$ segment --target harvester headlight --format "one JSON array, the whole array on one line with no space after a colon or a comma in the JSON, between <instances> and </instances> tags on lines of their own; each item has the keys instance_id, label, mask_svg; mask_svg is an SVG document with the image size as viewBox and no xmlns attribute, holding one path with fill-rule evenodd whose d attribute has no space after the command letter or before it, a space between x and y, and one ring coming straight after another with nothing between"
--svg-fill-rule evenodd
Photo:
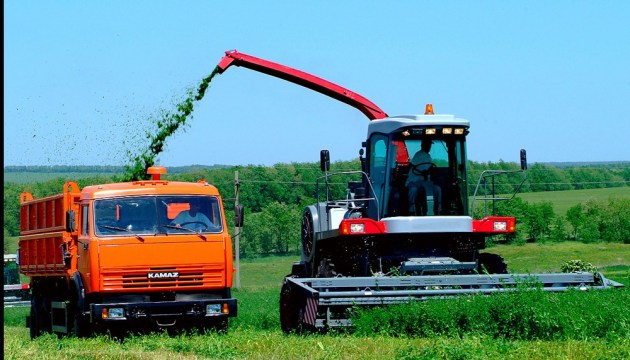
<instances>
[{"instance_id":1,"label":"harvester headlight","mask_svg":"<svg viewBox=\"0 0 630 360\"><path fill-rule=\"evenodd\" d=\"M451 128L443 128L442 130L442 134L448 134L448 135L452 134L453 129Z\"/></svg>"},{"instance_id":2,"label":"harvester headlight","mask_svg":"<svg viewBox=\"0 0 630 360\"><path fill-rule=\"evenodd\" d=\"M454 134L456 135L460 135L464 134L464 129L462 128L458 128L454 129Z\"/></svg>"},{"instance_id":3,"label":"harvester headlight","mask_svg":"<svg viewBox=\"0 0 630 360\"><path fill-rule=\"evenodd\" d=\"M118 319L123 318L125 317L124 310L123 308L117 308L119 307L115 308L103 308L102 311L102 318L105 319Z\"/></svg>"},{"instance_id":4,"label":"harvester headlight","mask_svg":"<svg viewBox=\"0 0 630 360\"><path fill-rule=\"evenodd\" d=\"M507 229L507 222L503 221L495 221L494 223L494 227L493 227L495 231L506 231Z\"/></svg>"},{"instance_id":5,"label":"harvester headlight","mask_svg":"<svg viewBox=\"0 0 630 360\"><path fill-rule=\"evenodd\" d=\"M353 233L363 233L365 230L365 225L362 223L354 223L350 224L350 232Z\"/></svg>"},{"instance_id":6,"label":"harvester headlight","mask_svg":"<svg viewBox=\"0 0 630 360\"><path fill-rule=\"evenodd\" d=\"M428 135L435 135L436 131L436 129L434 128L428 128L425 130L425 134Z\"/></svg>"}]
</instances>

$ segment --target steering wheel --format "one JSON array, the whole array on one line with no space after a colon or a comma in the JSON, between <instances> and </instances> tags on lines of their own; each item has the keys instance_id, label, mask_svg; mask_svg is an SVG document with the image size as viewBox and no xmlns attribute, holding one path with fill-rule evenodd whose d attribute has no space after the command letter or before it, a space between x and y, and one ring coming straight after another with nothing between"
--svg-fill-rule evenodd
<instances>
[{"instance_id":1,"label":"steering wheel","mask_svg":"<svg viewBox=\"0 0 630 360\"><path fill-rule=\"evenodd\" d=\"M423 163L416 164L412 164L411 166L413 174L418 175L424 176L429 174L436 166L434 163L430 162L421 162ZM428 165L430 166L426 169L420 169L421 166L425 166Z\"/></svg>"},{"instance_id":2,"label":"steering wheel","mask_svg":"<svg viewBox=\"0 0 630 360\"><path fill-rule=\"evenodd\" d=\"M202 225L203 227L202 231L203 230L205 230L209 228L208 224L204 223L206 222L198 221L190 221L188 222L184 222L180 224L181 227L185 227L185 225L196 224Z\"/></svg>"}]
</instances>

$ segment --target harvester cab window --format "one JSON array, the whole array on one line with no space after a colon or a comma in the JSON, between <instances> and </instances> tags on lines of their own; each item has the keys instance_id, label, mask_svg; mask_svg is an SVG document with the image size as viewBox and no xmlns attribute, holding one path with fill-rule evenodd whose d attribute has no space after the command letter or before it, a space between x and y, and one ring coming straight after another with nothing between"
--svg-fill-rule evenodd
<instances>
[{"instance_id":1,"label":"harvester cab window","mask_svg":"<svg viewBox=\"0 0 630 360\"><path fill-rule=\"evenodd\" d=\"M429 152L431 160L431 164L426 170L426 174L427 184L434 189L430 189L439 191L438 198L433 194L433 203L435 207L432 214L430 204L422 210L431 215L465 215L467 191L465 180L466 158L463 138L448 137L443 139L435 138L431 139L432 145ZM415 152L421 149L423 139L406 141L407 147L412 159ZM434 202L439 201L439 206Z\"/></svg>"},{"instance_id":2,"label":"harvester cab window","mask_svg":"<svg viewBox=\"0 0 630 360\"><path fill-rule=\"evenodd\" d=\"M385 217L396 216L461 215L465 215L467 200L465 179L466 163L464 138L453 136L415 136L401 133L393 135L388 145L391 158L385 157L387 161L388 177L382 179L386 186L379 190L375 186L375 191L383 197L382 208ZM428 151L428 156L418 154L422 147L423 140L431 144ZM417 164L420 158L431 159L425 164ZM376 164L370 163L371 174L375 174ZM413 180L418 180L415 188L411 190ZM416 176L411 174L415 164Z\"/></svg>"}]
</instances>

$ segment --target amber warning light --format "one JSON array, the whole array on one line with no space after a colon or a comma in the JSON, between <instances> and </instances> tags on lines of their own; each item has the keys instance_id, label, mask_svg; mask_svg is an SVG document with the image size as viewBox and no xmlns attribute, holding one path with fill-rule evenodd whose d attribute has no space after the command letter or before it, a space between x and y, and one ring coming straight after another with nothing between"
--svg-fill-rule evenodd
<instances>
[{"instance_id":1,"label":"amber warning light","mask_svg":"<svg viewBox=\"0 0 630 360\"><path fill-rule=\"evenodd\" d=\"M432 104L426 104L425 109L425 115L434 115L433 106Z\"/></svg>"},{"instance_id":2,"label":"amber warning light","mask_svg":"<svg viewBox=\"0 0 630 360\"><path fill-rule=\"evenodd\" d=\"M160 180L160 176L163 174L166 174L167 172L165 167L161 167L155 166L154 167L150 167L147 169L147 173L148 175L152 175L152 180Z\"/></svg>"}]
</instances>

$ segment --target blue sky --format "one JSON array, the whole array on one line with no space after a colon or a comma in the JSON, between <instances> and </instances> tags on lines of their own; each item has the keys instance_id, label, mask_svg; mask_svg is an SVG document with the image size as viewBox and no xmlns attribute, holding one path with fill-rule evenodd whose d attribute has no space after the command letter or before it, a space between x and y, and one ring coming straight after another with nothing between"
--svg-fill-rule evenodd
<instances>
[{"instance_id":1,"label":"blue sky","mask_svg":"<svg viewBox=\"0 0 630 360\"><path fill-rule=\"evenodd\" d=\"M529 162L584 161L630 161L630 1L261 1L28 1L8 0L4 2L4 165L126 165L130 155L147 147L146 132L152 130L153 120L174 109L174 105L209 75L227 50L233 49L309 72L367 97L391 115L423 113L425 103L433 103L436 113L454 114L470 121L469 159L477 161L517 161L520 148L527 148ZM164 166L229 164L236 165L317 162L320 149L329 149L332 161L355 159L366 135L368 121L358 110L299 86L240 67L232 67L212 81L204 99L196 103L190 125L169 138L158 162Z\"/></svg>"}]
</instances>

